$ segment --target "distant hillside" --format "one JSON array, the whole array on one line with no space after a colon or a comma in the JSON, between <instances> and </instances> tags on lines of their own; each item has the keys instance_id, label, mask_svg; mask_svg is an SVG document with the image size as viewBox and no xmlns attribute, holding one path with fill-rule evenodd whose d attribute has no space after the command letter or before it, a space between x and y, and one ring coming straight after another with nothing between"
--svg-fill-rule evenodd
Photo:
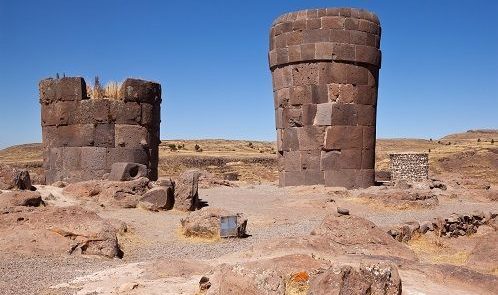
<instances>
[{"instance_id":1,"label":"distant hillside","mask_svg":"<svg viewBox=\"0 0 498 295\"><path fill-rule=\"evenodd\" d=\"M468 130L467 132L452 134L446 136L442 138L441 139L441 140L448 141L473 140L477 141L479 139L482 141L491 141L492 138L496 143L498 140L498 129L481 129L479 130Z\"/></svg>"},{"instance_id":2,"label":"distant hillside","mask_svg":"<svg viewBox=\"0 0 498 295\"><path fill-rule=\"evenodd\" d=\"M276 181L278 177L274 142L239 140L207 139L202 140L163 140L160 146L159 174L163 176L175 176L188 168L200 168L220 177L226 172L237 171L240 175L241 180L252 182L265 181ZM377 139L376 170L389 170L389 153L413 151L429 153L431 174L436 176L442 173L461 173L467 176L479 178L498 184L498 130L473 130L467 132L449 135L437 140L413 139ZM34 143L15 146L0 150L0 162L30 169L34 173L39 175L42 171L42 159L41 144ZM490 142L492 138L496 141L494 145Z\"/></svg>"}]
</instances>

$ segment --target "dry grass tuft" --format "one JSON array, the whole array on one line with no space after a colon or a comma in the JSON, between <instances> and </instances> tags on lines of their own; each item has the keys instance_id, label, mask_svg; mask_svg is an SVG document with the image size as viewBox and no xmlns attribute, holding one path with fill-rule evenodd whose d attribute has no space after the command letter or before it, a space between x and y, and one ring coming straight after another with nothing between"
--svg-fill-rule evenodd
<instances>
[{"instance_id":1,"label":"dry grass tuft","mask_svg":"<svg viewBox=\"0 0 498 295\"><path fill-rule=\"evenodd\" d=\"M409 241L408 245L419 257L427 260L435 264L448 264L460 266L466 264L469 256L469 253L465 251L458 251L452 248L445 244L442 238L436 237L431 237L427 235L422 235L418 237Z\"/></svg>"},{"instance_id":2,"label":"dry grass tuft","mask_svg":"<svg viewBox=\"0 0 498 295\"><path fill-rule=\"evenodd\" d=\"M309 286L309 276L307 272L299 272L294 274L287 280L285 293L287 295L303 295L308 294Z\"/></svg>"},{"instance_id":3,"label":"dry grass tuft","mask_svg":"<svg viewBox=\"0 0 498 295\"><path fill-rule=\"evenodd\" d=\"M87 84L86 89L87 87L87 94L89 98L94 99L100 99L104 98L111 99L118 99L119 94L119 90L122 84L122 83L114 81L109 81L105 86L101 86L100 81L99 83L98 77L96 77L95 82L93 86L91 84Z\"/></svg>"}]
</instances>

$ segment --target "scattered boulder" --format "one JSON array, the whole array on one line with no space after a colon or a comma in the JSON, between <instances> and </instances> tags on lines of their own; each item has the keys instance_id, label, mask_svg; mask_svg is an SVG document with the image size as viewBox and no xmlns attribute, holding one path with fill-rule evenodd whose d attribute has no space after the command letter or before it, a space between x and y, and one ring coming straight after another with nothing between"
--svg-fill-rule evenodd
<instances>
[{"instance_id":1,"label":"scattered boulder","mask_svg":"<svg viewBox=\"0 0 498 295\"><path fill-rule=\"evenodd\" d=\"M140 198L140 202L144 202L149 203L155 205L152 207L159 209L169 210L173 208L174 202L174 194L173 190L169 187L163 187L159 186L153 188L149 190Z\"/></svg>"},{"instance_id":2,"label":"scattered boulder","mask_svg":"<svg viewBox=\"0 0 498 295\"><path fill-rule=\"evenodd\" d=\"M181 211L193 211L199 208L198 184L200 175L200 172L197 170L188 170L180 175L178 179L175 183L174 202L174 208Z\"/></svg>"},{"instance_id":3,"label":"scattered boulder","mask_svg":"<svg viewBox=\"0 0 498 295\"><path fill-rule=\"evenodd\" d=\"M222 216L237 216L237 237L244 237L246 233L247 220L242 213L233 214L226 210L218 208L201 208L203 209L192 212L185 218L181 219L182 231L184 236L191 237L197 237L211 239L220 238L220 221Z\"/></svg>"},{"instance_id":4,"label":"scattered boulder","mask_svg":"<svg viewBox=\"0 0 498 295\"><path fill-rule=\"evenodd\" d=\"M360 267L344 266L336 267L334 266L310 279L310 290L308 294L350 294L367 295L371 294L386 295L402 295L402 283L397 268L393 263L382 262L371 264L360 264Z\"/></svg>"},{"instance_id":5,"label":"scattered boulder","mask_svg":"<svg viewBox=\"0 0 498 295\"><path fill-rule=\"evenodd\" d=\"M18 190L36 190L32 185L30 176L28 171L23 169L17 169L12 167L8 165L3 165L3 163L0 167L0 189L5 190L17 189Z\"/></svg>"},{"instance_id":6,"label":"scattered boulder","mask_svg":"<svg viewBox=\"0 0 498 295\"><path fill-rule=\"evenodd\" d=\"M69 184L68 186L63 189L63 193L78 198L89 198L101 204L125 208L133 208L137 206L140 199L148 190L149 179L142 177L137 179L128 181L111 181L93 180Z\"/></svg>"},{"instance_id":7,"label":"scattered boulder","mask_svg":"<svg viewBox=\"0 0 498 295\"><path fill-rule=\"evenodd\" d=\"M339 207L337 207L337 213L343 215L349 215L349 210L345 208Z\"/></svg>"},{"instance_id":8,"label":"scattered boulder","mask_svg":"<svg viewBox=\"0 0 498 295\"><path fill-rule=\"evenodd\" d=\"M110 174L109 172L108 180L113 181L128 181L137 179L143 177L147 177L147 166L137 163L122 162L112 163Z\"/></svg>"},{"instance_id":9,"label":"scattered boulder","mask_svg":"<svg viewBox=\"0 0 498 295\"><path fill-rule=\"evenodd\" d=\"M2 194L0 198L0 209L4 210L10 208L19 206L30 207L37 207L44 204L42 199L40 193L35 191L10 191Z\"/></svg>"},{"instance_id":10,"label":"scattered boulder","mask_svg":"<svg viewBox=\"0 0 498 295\"><path fill-rule=\"evenodd\" d=\"M44 207L33 209L25 209L0 215L0 236L2 236L2 243L0 243L0 252L17 253L39 253L44 255L57 254L78 254L98 255L108 257L121 257L122 253L119 247L115 227L109 222L96 214L81 207Z\"/></svg>"}]
</instances>

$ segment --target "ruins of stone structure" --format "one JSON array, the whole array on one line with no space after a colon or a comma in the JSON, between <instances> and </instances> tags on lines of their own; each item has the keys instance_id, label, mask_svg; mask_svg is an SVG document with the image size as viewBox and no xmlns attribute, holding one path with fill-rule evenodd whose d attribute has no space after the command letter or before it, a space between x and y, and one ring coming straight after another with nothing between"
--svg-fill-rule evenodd
<instances>
[{"instance_id":1,"label":"ruins of stone structure","mask_svg":"<svg viewBox=\"0 0 498 295\"><path fill-rule=\"evenodd\" d=\"M428 178L429 166L427 153L393 153L389 154L390 158L390 162L391 178L392 181L404 180L417 182L427 180Z\"/></svg>"},{"instance_id":2,"label":"ruins of stone structure","mask_svg":"<svg viewBox=\"0 0 498 295\"><path fill-rule=\"evenodd\" d=\"M160 119L161 85L153 82L136 79L126 79L119 90L118 98L88 98L85 80L80 77L66 77L59 79L45 79L39 82L44 166L46 183L50 184L60 180L72 182L94 179L99 179L105 174L110 172L112 164L118 162L133 162L143 164L148 167L148 177L153 180L157 179L158 152L158 146L160 142Z\"/></svg>"},{"instance_id":3,"label":"ruins of stone structure","mask_svg":"<svg viewBox=\"0 0 498 295\"><path fill-rule=\"evenodd\" d=\"M269 64L272 72L279 160L280 186L325 184L327 186L342 186L348 188L368 187L374 184L375 141L378 76L381 63L380 40L381 29L378 18L372 13L364 10L348 8L308 9L285 14L274 20L270 34Z\"/></svg>"}]
</instances>

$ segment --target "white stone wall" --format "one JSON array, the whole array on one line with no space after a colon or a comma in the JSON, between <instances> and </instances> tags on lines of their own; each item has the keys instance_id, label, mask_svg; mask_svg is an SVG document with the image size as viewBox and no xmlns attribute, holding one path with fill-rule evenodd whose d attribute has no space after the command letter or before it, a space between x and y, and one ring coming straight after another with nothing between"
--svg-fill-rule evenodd
<instances>
[{"instance_id":1,"label":"white stone wall","mask_svg":"<svg viewBox=\"0 0 498 295\"><path fill-rule=\"evenodd\" d=\"M395 181L399 180L418 181L423 181L428 179L429 164L428 161L428 153L395 153L389 155L391 161L390 165L391 175L391 180Z\"/></svg>"}]
</instances>

